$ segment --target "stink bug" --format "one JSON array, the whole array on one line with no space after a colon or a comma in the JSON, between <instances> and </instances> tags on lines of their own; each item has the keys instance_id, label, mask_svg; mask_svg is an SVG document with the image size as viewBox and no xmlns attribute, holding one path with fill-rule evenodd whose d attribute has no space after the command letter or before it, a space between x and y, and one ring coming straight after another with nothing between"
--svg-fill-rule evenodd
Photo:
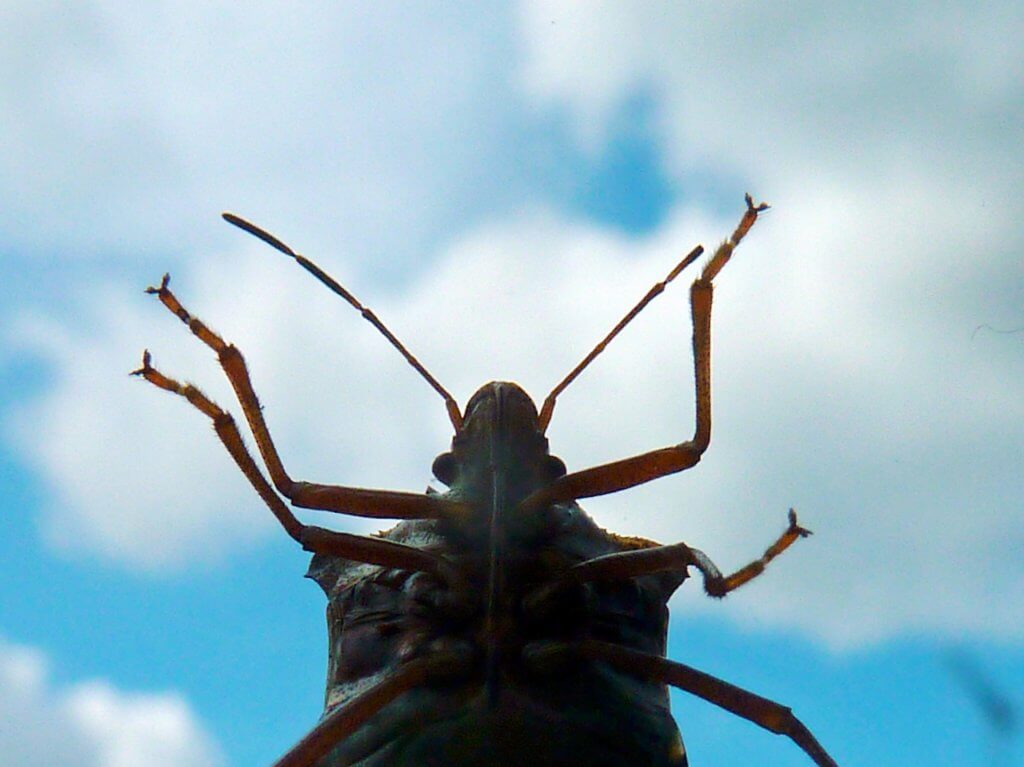
<instances>
[{"instance_id":1,"label":"stink bug","mask_svg":"<svg viewBox=\"0 0 1024 767\"><path fill-rule=\"evenodd\" d=\"M710 327L713 281L767 204L755 205L748 194L740 225L709 259L690 289L696 393L696 429L689 441L569 474L563 462L549 453L545 434L558 395L652 299L704 252L699 246L678 263L548 395L540 409L514 382L491 382L478 389L464 409L368 308L320 268L265 231L230 213L225 219L291 257L370 321L443 398L454 430L451 449L434 460L433 473L449 489L443 493L405 493L293 481L277 454L241 353L187 311L168 287L169 277L149 290L215 353L236 394L270 478L269 482L245 447L233 418L193 386L179 383L153 368L147 351L137 375L184 398L209 417L232 458L290 536L313 555L309 573L328 594L329 661L325 713L318 724L276 763L276 767L577 766L648 765L660 767L688 765L685 750L669 710L668 685L673 685L792 740L820 767L835 767L835 762L789 709L666 657L667 601L692 568L701 573L707 594L719 598L759 575L767 564L807 532L790 510L788 527L760 558L725 577L705 554L683 543L668 545L614 535L597 527L575 501L620 491L696 465L710 441ZM304 524L295 517L281 496L297 507L403 521L378 537L353 535Z\"/></svg>"}]
</instances>

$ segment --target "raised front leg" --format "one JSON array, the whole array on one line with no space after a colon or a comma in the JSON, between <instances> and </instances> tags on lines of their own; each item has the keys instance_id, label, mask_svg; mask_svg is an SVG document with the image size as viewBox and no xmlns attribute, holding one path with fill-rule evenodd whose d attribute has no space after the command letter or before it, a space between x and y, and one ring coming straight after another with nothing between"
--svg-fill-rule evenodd
<instances>
[{"instance_id":1,"label":"raised front leg","mask_svg":"<svg viewBox=\"0 0 1024 767\"><path fill-rule=\"evenodd\" d=\"M214 351L235 392L275 488L296 506L366 517L402 519L430 518L437 519L463 515L466 510L462 504L435 496L416 493L377 490L295 481L287 474L268 430L258 398L253 388L243 356L235 346L226 342L185 309L168 287L170 275L165 275L159 287L149 287L146 292L157 295L161 303L185 323L193 334Z\"/></svg>"},{"instance_id":2,"label":"raised front leg","mask_svg":"<svg viewBox=\"0 0 1024 767\"><path fill-rule=\"evenodd\" d=\"M767 204L754 205L752 198L746 195L747 209L731 237L720 245L691 287L691 305L696 404L696 423L694 436L686 442L565 475L547 487L535 493L523 503L524 510L540 509L550 504L611 493L641 484L691 467L697 463L709 445L711 432L711 336L710 327L714 278L731 257L733 251L756 221L759 213L768 208Z\"/></svg>"}]
</instances>

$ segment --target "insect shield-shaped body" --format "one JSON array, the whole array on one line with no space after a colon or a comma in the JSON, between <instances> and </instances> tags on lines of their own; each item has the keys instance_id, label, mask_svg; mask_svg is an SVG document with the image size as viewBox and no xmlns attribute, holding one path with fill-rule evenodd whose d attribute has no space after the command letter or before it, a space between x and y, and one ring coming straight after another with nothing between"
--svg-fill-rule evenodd
<instances>
[{"instance_id":1,"label":"insect shield-shaped body","mask_svg":"<svg viewBox=\"0 0 1024 767\"><path fill-rule=\"evenodd\" d=\"M246 448L233 418L192 385L182 384L153 367L147 351L137 375L184 398L212 420L218 436L252 486L291 537L314 555L309 573L327 593L330 646L325 715L274 767L592 767L628 765L687 766L686 754L669 709L667 685L673 685L792 740L820 767L836 764L789 709L665 657L669 596L695 567L709 595L720 597L759 575L767 563L807 533L790 510L788 527L760 558L725 577L703 553L683 543L667 545L613 535L597 527L576 504L578 499L616 492L696 465L710 442L710 325L713 281L766 205L755 206L748 194L746 211L732 235L717 248L690 289L697 418L693 437L685 442L571 473L549 451L545 433L558 395L650 301L703 252L699 246L677 264L549 394L540 411L518 385L498 381L481 387L462 412L453 398L368 308L320 268L270 234L229 213L226 219L291 257L359 311L443 397L454 431L451 450L434 461L434 475L450 489L445 493L418 494L295 481L288 474L272 440L241 353L187 311L169 289L169 277L149 290L215 353L235 392L270 480ZM404 521L380 536L357 536L302 523L285 501L296 507Z\"/></svg>"},{"instance_id":2,"label":"insect shield-shaped body","mask_svg":"<svg viewBox=\"0 0 1024 767\"><path fill-rule=\"evenodd\" d=\"M361 565L317 554L309 572L329 594L330 660L327 707L340 706L411 658L446 652L466 664L451 681L410 691L384 708L369 725L337 746L323 765L677 765L686 764L664 685L596 664L544 654L554 643L593 638L663 657L668 616L666 601L685 573L660 573L613 582L550 588L574 565L606 554L635 549L641 542L619 539L598 528L573 502L529 511L521 508L523 501L566 473L562 461L550 455L531 398L513 383L494 382L480 388L467 405L463 427L449 452L435 460L434 472L450 489L446 497L466 503L467 515L450 521L406 521L384 535L391 540L424 547L443 555L457 574L449 584L425 575Z\"/></svg>"}]
</instances>

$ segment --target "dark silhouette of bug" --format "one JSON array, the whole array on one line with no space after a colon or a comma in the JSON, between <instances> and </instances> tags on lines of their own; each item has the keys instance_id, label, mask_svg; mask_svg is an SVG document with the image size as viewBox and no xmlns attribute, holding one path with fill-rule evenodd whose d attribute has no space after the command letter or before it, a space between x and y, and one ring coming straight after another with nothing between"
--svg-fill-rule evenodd
<instances>
[{"instance_id":1,"label":"dark silhouette of bug","mask_svg":"<svg viewBox=\"0 0 1024 767\"><path fill-rule=\"evenodd\" d=\"M153 367L147 350L137 375L183 397L212 420L219 439L289 535L314 555L309 573L327 592L330 649L325 712L320 721L275 767L540 766L687 765L686 753L669 708L667 684L685 690L776 733L787 735L821 767L836 764L790 709L665 657L669 599L692 567L702 574L706 593L719 598L760 574L769 562L807 532L790 509L788 529L758 559L727 577L698 549L617 536L597 527L576 504L577 499L620 491L696 465L710 441L710 332L713 280L766 206L746 196L747 208L733 235L716 250L691 288L697 424L692 440L573 473L549 451L545 434L557 397L643 308L704 251L699 245L656 285L546 398L539 412L527 394L513 382L491 382L478 389L462 412L452 397L369 309L317 266L268 233L229 213L224 218L291 257L364 315L444 399L454 431L451 450L435 459L432 471L448 492L406 493L293 481L277 454L241 353L190 314L168 288L168 275L151 292L214 352L234 389L271 479L269 483L247 450L233 418L193 386L176 382ZM300 523L280 496L296 507L404 521L378 537L352 535Z\"/></svg>"}]
</instances>

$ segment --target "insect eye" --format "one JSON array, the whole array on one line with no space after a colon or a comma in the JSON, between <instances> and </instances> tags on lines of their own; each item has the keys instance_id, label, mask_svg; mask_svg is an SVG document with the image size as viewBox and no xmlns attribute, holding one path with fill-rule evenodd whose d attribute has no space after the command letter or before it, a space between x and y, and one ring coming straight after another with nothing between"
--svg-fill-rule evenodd
<instances>
[{"instance_id":1,"label":"insect eye","mask_svg":"<svg viewBox=\"0 0 1024 767\"><path fill-rule=\"evenodd\" d=\"M563 461L559 458L555 456L548 456L547 461L547 469L549 481L553 481L563 476L567 473L567 468Z\"/></svg>"},{"instance_id":2,"label":"insect eye","mask_svg":"<svg viewBox=\"0 0 1024 767\"><path fill-rule=\"evenodd\" d=\"M445 452L437 456L432 465L432 473L442 483L450 487L454 482L457 472L457 466L452 453Z\"/></svg>"}]
</instances>

